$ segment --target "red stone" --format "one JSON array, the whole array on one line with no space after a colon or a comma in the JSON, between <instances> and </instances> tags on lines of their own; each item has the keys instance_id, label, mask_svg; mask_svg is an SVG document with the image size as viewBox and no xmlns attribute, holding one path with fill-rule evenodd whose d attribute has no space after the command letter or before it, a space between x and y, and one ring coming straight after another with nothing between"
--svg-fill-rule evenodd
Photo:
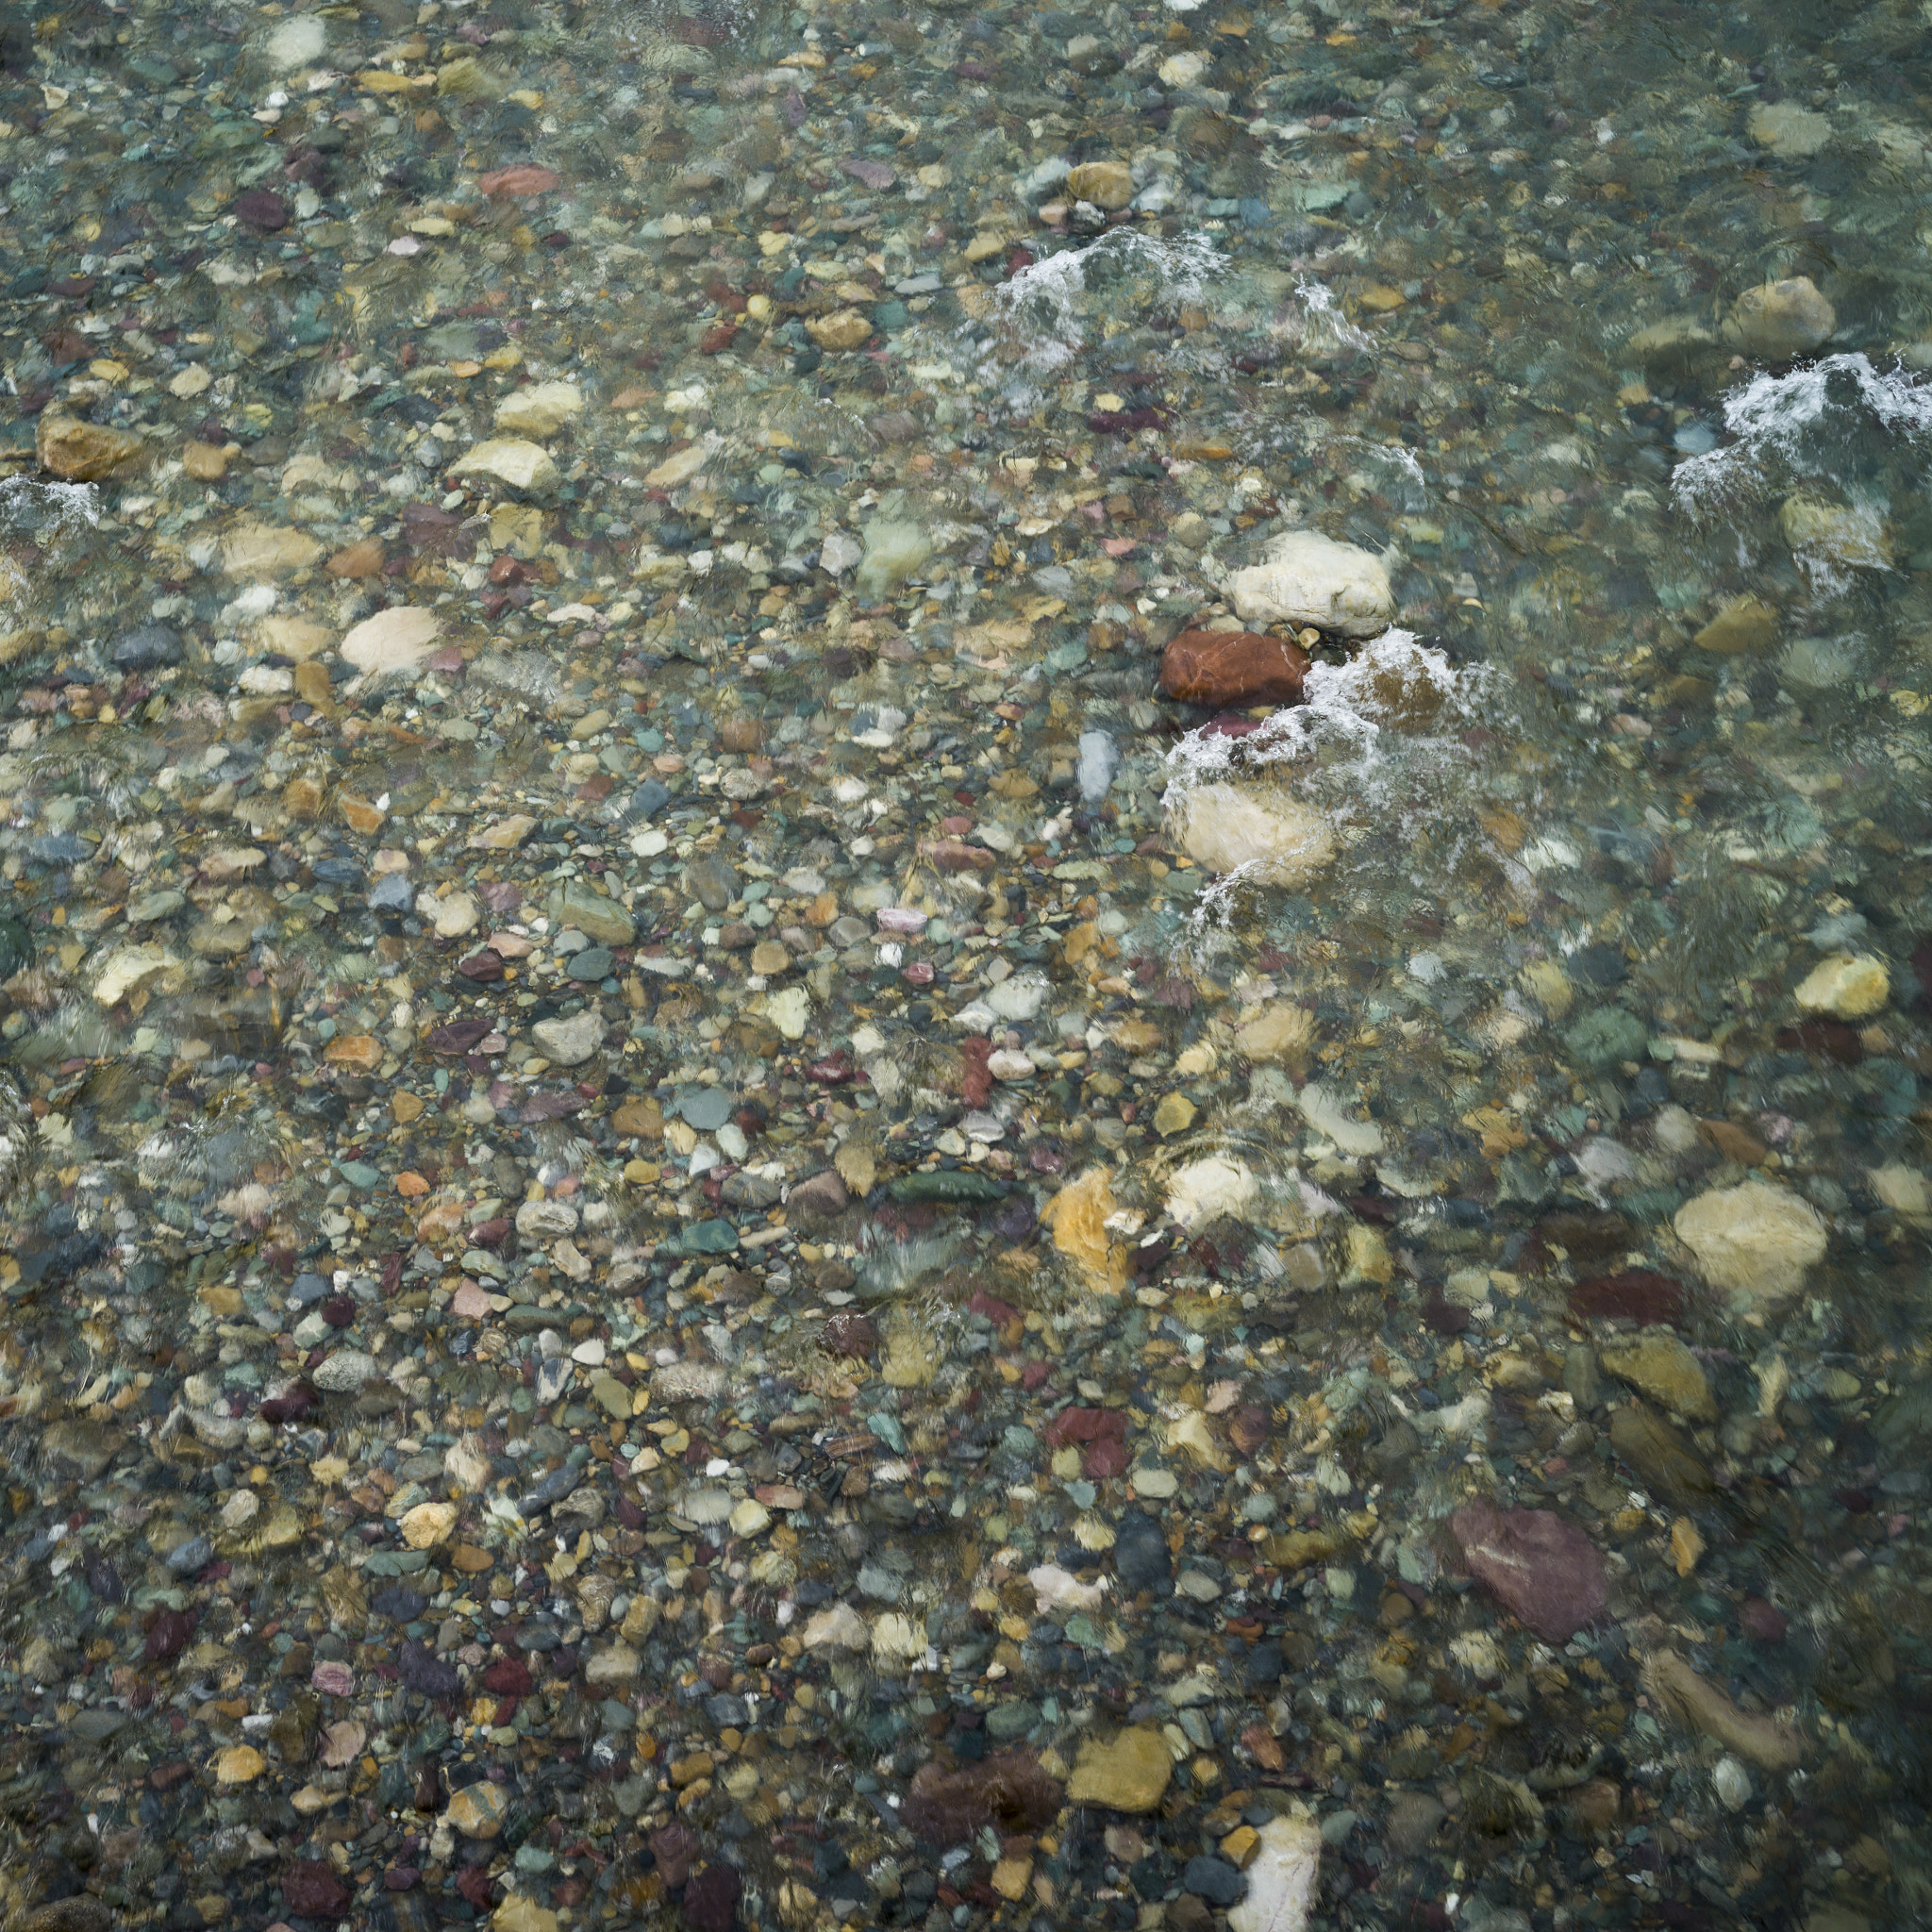
<instances>
[{"instance_id":1,"label":"red stone","mask_svg":"<svg viewBox=\"0 0 1932 1932\"><path fill-rule=\"evenodd\" d=\"M521 197L551 192L561 186L562 176L550 169L529 164L517 164L477 175L477 187L486 197L505 196Z\"/></svg>"},{"instance_id":2,"label":"red stone","mask_svg":"<svg viewBox=\"0 0 1932 1932\"><path fill-rule=\"evenodd\" d=\"M322 1920L335 1920L343 1914L354 1897L351 1890L325 1860L298 1860L285 1871L280 1884L284 1902L291 1913L300 1917Z\"/></svg>"},{"instance_id":3,"label":"red stone","mask_svg":"<svg viewBox=\"0 0 1932 1932\"><path fill-rule=\"evenodd\" d=\"M1552 1512L1535 1509L1501 1510L1478 1501L1459 1507L1450 1518L1450 1528L1472 1575L1529 1629L1548 1643L1563 1643L1601 1613L1607 1598L1603 1557L1583 1531Z\"/></svg>"},{"instance_id":4,"label":"red stone","mask_svg":"<svg viewBox=\"0 0 1932 1932\"><path fill-rule=\"evenodd\" d=\"M1650 1270L1632 1270L1592 1278L1574 1285L1568 1293L1572 1312L1586 1319L1620 1318L1633 1321L1642 1325L1681 1324L1689 1297L1682 1283Z\"/></svg>"},{"instance_id":5,"label":"red stone","mask_svg":"<svg viewBox=\"0 0 1932 1932\"><path fill-rule=\"evenodd\" d=\"M1739 1607L1739 1622L1744 1635L1755 1642L1767 1643L1781 1641L1786 1634L1789 1621L1785 1613L1765 1599L1754 1597L1745 1600Z\"/></svg>"},{"instance_id":6,"label":"red stone","mask_svg":"<svg viewBox=\"0 0 1932 1932\"><path fill-rule=\"evenodd\" d=\"M1311 662L1305 651L1289 641L1258 633L1184 631L1166 646L1159 685L1165 694L1196 704L1219 705L1297 704L1303 699L1303 682Z\"/></svg>"}]
</instances>

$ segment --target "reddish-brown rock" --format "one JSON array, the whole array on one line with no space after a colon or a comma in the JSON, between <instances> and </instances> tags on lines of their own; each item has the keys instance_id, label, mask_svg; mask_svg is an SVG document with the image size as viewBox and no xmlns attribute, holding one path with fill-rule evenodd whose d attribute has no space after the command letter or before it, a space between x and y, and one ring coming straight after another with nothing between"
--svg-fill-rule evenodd
<instances>
[{"instance_id":1,"label":"reddish-brown rock","mask_svg":"<svg viewBox=\"0 0 1932 1932\"><path fill-rule=\"evenodd\" d=\"M1456 1509L1449 1524L1471 1574L1529 1629L1548 1643L1562 1644L1602 1612L1607 1599L1606 1573L1601 1554L1581 1530L1550 1511L1532 1509L1501 1510L1480 1501Z\"/></svg>"},{"instance_id":2,"label":"reddish-brown rock","mask_svg":"<svg viewBox=\"0 0 1932 1932\"><path fill-rule=\"evenodd\" d=\"M1185 631L1170 641L1163 658L1159 687L1167 695L1193 703L1221 706L1300 703L1310 658L1295 642L1259 633Z\"/></svg>"}]
</instances>

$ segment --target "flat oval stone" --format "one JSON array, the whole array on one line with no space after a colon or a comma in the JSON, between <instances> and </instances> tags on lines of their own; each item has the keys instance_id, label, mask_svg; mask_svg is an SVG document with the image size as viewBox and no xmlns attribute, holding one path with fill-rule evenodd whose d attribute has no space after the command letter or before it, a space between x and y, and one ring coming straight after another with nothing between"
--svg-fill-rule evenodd
<instances>
[{"instance_id":1,"label":"flat oval stone","mask_svg":"<svg viewBox=\"0 0 1932 1932\"><path fill-rule=\"evenodd\" d=\"M1185 631L1171 641L1163 656L1159 687L1167 695L1196 704L1239 707L1263 704L1292 705L1302 701L1304 680L1311 660L1299 645L1263 633Z\"/></svg>"}]
</instances>

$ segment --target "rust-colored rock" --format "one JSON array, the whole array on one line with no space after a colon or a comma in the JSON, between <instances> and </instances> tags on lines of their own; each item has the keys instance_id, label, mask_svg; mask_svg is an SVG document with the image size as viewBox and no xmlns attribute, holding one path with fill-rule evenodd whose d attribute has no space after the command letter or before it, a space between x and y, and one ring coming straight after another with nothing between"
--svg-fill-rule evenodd
<instances>
[{"instance_id":1,"label":"rust-colored rock","mask_svg":"<svg viewBox=\"0 0 1932 1932\"><path fill-rule=\"evenodd\" d=\"M524 197L551 192L562 186L562 177L553 170L533 164L514 164L502 169L479 174L476 186L486 197Z\"/></svg>"},{"instance_id":2,"label":"rust-colored rock","mask_svg":"<svg viewBox=\"0 0 1932 1932\"><path fill-rule=\"evenodd\" d=\"M380 574L386 561L386 549L380 539L369 537L336 553L325 561L325 569L331 575L345 578L358 578Z\"/></svg>"},{"instance_id":3,"label":"rust-colored rock","mask_svg":"<svg viewBox=\"0 0 1932 1932\"><path fill-rule=\"evenodd\" d=\"M1003 1835L1037 1832L1052 1823L1060 1810L1064 1790L1025 1748L1014 1748L948 1771L933 1761L919 1767L907 1795L903 1814L905 1824L916 1835L936 1844L958 1843L988 1824Z\"/></svg>"},{"instance_id":4,"label":"rust-colored rock","mask_svg":"<svg viewBox=\"0 0 1932 1932\"><path fill-rule=\"evenodd\" d=\"M1311 660L1294 642L1261 633L1185 631L1170 641L1163 658L1159 688L1169 696L1198 704L1240 707L1263 704L1291 705L1302 701L1304 680Z\"/></svg>"}]
</instances>

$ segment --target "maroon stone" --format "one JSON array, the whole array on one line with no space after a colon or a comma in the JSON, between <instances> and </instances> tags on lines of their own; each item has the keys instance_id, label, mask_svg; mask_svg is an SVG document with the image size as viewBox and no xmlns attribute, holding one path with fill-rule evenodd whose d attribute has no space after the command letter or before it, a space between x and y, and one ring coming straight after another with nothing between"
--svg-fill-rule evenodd
<instances>
[{"instance_id":1,"label":"maroon stone","mask_svg":"<svg viewBox=\"0 0 1932 1932\"><path fill-rule=\"evenodd\" d=\"M1574 1285L1568 1293L1572 1312L1585 1319L1623 1318L1646 1325L1682 1324L1689 1294L1682 1283L1650 1270L1634 1270L1595 1277Z\"/></svg>"},{"instance_id":2,"label":"maroon stone","mask_svg":"<svg viewBox=\"0 0 1932 1932\"><path fill-rule=\"evenodd\" d=\"M195 1627L198 1613L191 1609L165 1609L159 1614L146 1631L143 1646L143 1656L148 1662L162 1661L175 1657L186 1648Z\"/></svg>"},{"instance_id":3,"label":"maroon stone","mask_svg":"<svg viewBox=\"0 0 1932 1932\"><path fill-rule=\"evenodd\" d=\"M1456 1510L1449 1523L1471 1574L1537 1636L1551 1643L1563 1643L1601 1613L1607 1597L1602 1555L1580 1529L1550 1511L1531 1509L1499 1510L1488 1503L1474 1502Z\"/></svg>"},{"instance_id":4,"label":"maroon stone","mask_svg":"<svg viewBox=\"0 0 1932 1932\"><path fill-rule=\"evenodd\" d=\"M499 1696L528 1696L535 1686L527 1665L521 1659L506 1657L491 1662L481 1674L481 1684L488 1690Z\"/></svg>"},{"instance_id":5,"label":"maroon stone","mask_svg":"<svg viewBox=\"0 0 1932 1932\"><path fill-rule=\"evenodd\" d=\"M1789 1621L1785 1613L1765 1599L1753 1597L1745 1600L1739 1607L1739 1623L1745 1636L1755 1642L1769 1643L1781 1641L1786 1635Z\"/></svg>"},{"instance_id":6,"label":"maroon stone","mask_svg":"<svg viewBox=\"0 0 1932 1932\"><path fill-rule=\"evenodd\" d=\"M277 231L286 226L289 217L287 206L280 197L269 190L258 188L246 191L234 199L230 210L241 225L263 232Z\"/></svg>"},{"instance_id":7,"label":"maroon stone","mask_svg":"<svg viewBox=\"0 0 1932 1932\"><path fill-rule=\"evenodd\" d=\"M291 1913L303 1918L333 1920L344 1914L352 1900L353 1892L328 1863L323 1860L299 1860L290 1866L283 1874L281 1888L284 1902Z\"/></svg>"},{"instance_id":8,"label":"maroon stone","mask_svg":"<svg viewBox=\"0 0 1932 1932\"><path fill-rule=\"evenodd\" d=\"M665 1886L674 1888L685 1883L690 1874L691 1864L699 1847L697 1836L691 1826L681 1822L675 1822L651 1832L649 1845Z\"/></svg>"},{"instance_id":9,"label":"maroon stone","mask_svg":"<svg viewBox=\"0 0 1932 1932\"><path fill-rule=\"evenodd\" d=\"M1177 636L1168 644L1162 662L1160 688L1167 695L1198 704L1244 706L1267 703L1288 705L1300 703L1310 658L1296 643L1260 633L1186 631Z\"/></svg>"},{"instance_id":10,"label":"maroon stone","mask_svg":"<svg viewBox=\"0 0 1932 1932\"><path fill-rule=\"evenodd\" d=\"M826 1170L792 1187L787 1197L788 1208L808 1218L820 1219L829 1218L843 1211L850 1201L843 1181L834 1170Z\"/></svg>"},{"instance_id":11,"label":"maroon stone","mask_svg":"<svg viewBox=\"0 0 1932 1932\"><path fill-rule=\"evenodd\" d=\"M737 1922L737 1908L744 1888L741 1875L728 1864L713 1864L696 1873L688 1882L681 1904L682 1920L689 1932L731 1932Z\"/></svg>"}]
</instances>

